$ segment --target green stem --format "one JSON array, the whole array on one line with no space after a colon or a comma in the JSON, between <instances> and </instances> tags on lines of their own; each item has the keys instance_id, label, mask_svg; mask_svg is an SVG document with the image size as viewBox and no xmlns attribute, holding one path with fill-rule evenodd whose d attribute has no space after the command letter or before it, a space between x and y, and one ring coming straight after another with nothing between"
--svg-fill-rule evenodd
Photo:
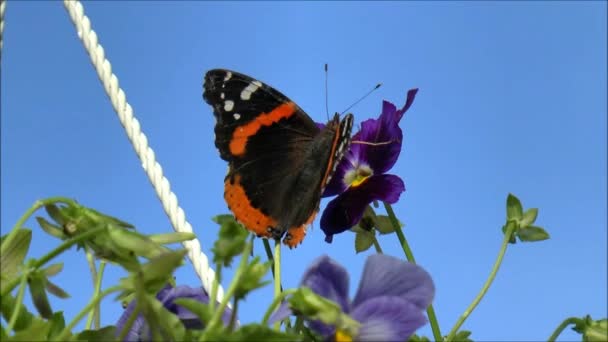
<instances>
[{"instance_id":1,"label":"green stem","mask_svg":"<svg viewBox=\"0 0 608 342\"><path fill-rule=\"evenodd\" d=\"M486 293L491 285L499 269L506 251L508 245L511 237L513 234L517 225L511 223L508 227L504 235L503 241L498 255L490 274L487 279L482 288L471 304L467 308L464 313L460 316L453 328L451 330L446 339L446 341L451 341L454 337L458 330L464 322L473 311L479 303Z\"/></svg>"},{"instance_id":2,"label":"green stem","mask_svg":"<svg viewBox=\"0 0 608 342\"><path fill-rule=\"evenodd\" d=\"M238 308L238 301L235 297L233 300L233 307L231 313L229 326L229 330L232 331L234 329L236 321L236 315Z\"/></svg>"},{"instance_id":3,"label":"green stem","mask_svg":"<svg viewBox=\"0 0 608 342\"><path fill-rule=\"evenodd\" d=\"M279 239L275 240L274 261L274 296L275 300L281 296L281 244ZM274 326L275 330L280 331L280 321L277 321Z\"/></svg>"},{"instance_id":4,"label":"green stem","mask_svg":"<svg viewBox=\"0 0 608 342\"><path fill-rule=\"evenodd\" d=\"M294 289L289 289L284 291L280 294L280 295L274 298L273 301L267 310L263 318L261 325L265 326L266 325L268 324L268 321L271 315L275 310L276 307L288 296L293 294L298 290Z\"/></svg>"},{"instance_id":5,"label":"green stem","mask_svg":"<svg viewBox=\"0 0 608 342\"><path fill-rule=\"evenodd\" d=\"M87 313L95 307L103 298L112 293L117 292L123 289L119 286L114 286L110 288L105 290L98 295L93 298L85 307L63 330L60 335L55 339L58 341L66 341L71 332L75 325L79 323L82 318L87 315Z\"/></svg>"},{"instance_id":6,"label":"green stem","mask_svg":"<svg viewBox=\"0 0 608 342\"><path fill-rule=\"evenodd\" d=\"M28 277L29 273L24 271L19 279L20 281L20 285L15 304L15 308L8 324L7 329L6 328L7 333L12 331L19 315L23 300Z\"/></svg>"},{"instance_id":7,"label":"green stem","mask_svg":"<svg viewBox=\"0 0 608 342\"><path fill-rule=\"evenodd\" d=\"M209 303L211 312L215 309L216 304L217 300L217 294L219 286L221 279L222 264L219 262L217 263L216 264L216 274L213 281L211 290L211 294Z\"/></svg>"},{"instance_id":8,"label":"green stem","mask_svg":"<svg viewBox=\"0 0 608 342\"><path fill-rule=\"evenodd\" d=\"M220 320L231 297L233 297L240 282L250 254L252 249L252 240L250 240L245 246L244 250L242 254L241 259L239 266L234 275L233 279L220 304L218 308L214 313L212 317L209 321L206 331L211 331L214 327L218 325ZM203 333L200 337L201 340L204 340L207 336Z\"/></svg>"},{"instance_id":9,"label":"green stem","mask_svg":"<svg viewBox=\"0 0 608 342\"><path fill-rule=\"evenodd\" d=\"M410 247L401 229L401 227L396 217L391 205L385 202L383 203L395 232L400 242L402 248L405 254L407 260L412 263L416 263L414 256Z\"/></svg>"},{"instance_id":10,"label":"green stem","mask_svg":"<svg viewBox=\"0 0 608 342\"><path fill-rule=\"evenodd\" d=\"M383 202L386 211L393 226L395 233L399 240L407 260L412 263L416 263L413 253L401 229L401 227L390 204ZM435 341L442 341L443 339L435 312L434 308L431 303L427 308L427 314L432 331Z\"/></svg>"},{"instance_id":11,"label":"green stem","mask_svg":"<svg viewBox=\"0 0 608 342\"><path fill-rule=\"evenodd\" d=\"M33 269L37 269L43 266L57 256L74 245L106 229L104 225L103 227L98 227L85 232L65 241L60 245L50 252L41 258L33 262L32 267ZM18 283L20 278L15 278L9 282L0 295L3 296L13 290Z\"/></svg>"},{"instance_id":12,"label":"green stem","mask_svg":"<svg viewBox=\"0 0 608 342\"><path fill-rule=\"evenodd\" d=\"M374 236L371 238L373 239L372 241L375 249L378 254L383 254L383 251L376 237Z\"/></svg>"},{"instance_id":13,"label":"green stem","mask_svg":"<svg viewBox=\"0 0 608 342\"><path fill-rule=\"evenodd\" d=\"M100 329L100 307L99 303L94 309L94 310L90 312L86 322L85 329L90 329L94 317L95 319L95 329ZM102 279L106 263L101 260L98 273L96 270L94 279L95 283L94 296L100 295ZM92 265L93 269L95 268L94 259ZM87 256L91 255L87 252Z\"/></svg>"},{"instance_id":14,"label":"green stem","mask_svg":"<svg viewBox=\"0 0 608 342\"><path fill-rule=\"evenodd\" d=\"M573 324L577 324L585 322L579 318L575 317L570 317L566 319L559 325L548 339L548 342L554 342L557 338L568 325Z\"/></svg>"},{"instance_id":15,"label":"green stem","mask_svg":"<svg viewBox=\"0 0 608 342\"><path fill-rule=\"evenodd\" d=\"M94 291L93 296L97 295L97 292L95 290L97 282L97 271L93 254L92 254L91 250L87 245L85 255L86 255L87 263L88 264L90 273L91 273L92 281L94 287ZM95 310L94 310L90 312L90 313L85 324L85 329L90 329L95 315Z\"/></svg>"}]
</instances>

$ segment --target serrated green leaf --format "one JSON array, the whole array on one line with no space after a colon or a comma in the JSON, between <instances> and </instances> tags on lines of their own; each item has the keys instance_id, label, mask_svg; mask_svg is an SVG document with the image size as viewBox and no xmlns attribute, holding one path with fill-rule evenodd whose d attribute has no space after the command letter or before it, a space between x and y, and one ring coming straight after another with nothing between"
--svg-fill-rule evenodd
<instances>
[{"instance_id":1,"label":"serrated green leaf","mask_svg":"<svg viewBox=\"0 0 608 342\"><path fill-rule=\"evenodd\" d=\"M524 213L522 218L520 222L520 227L525 227L529 226L534 223L537 217L538 213L538 209L536 208L530 208Z\"/></svg>"},{"instance_id":2,"label":"serrated green leaf","mask_svg":"<svg viewBox=\"0 0 608 342\"><path fill-rule=\"evenodd\" d=\"M116 340L116 326L107 326L97 330L85 330L81 332L74 336L73 341L81 341L100 342L111 341Z\"/></svg>"},{"instance_id":3,"label":"serrated green leaf","mask_svg":"<svg viewBox=\"0 0 608 342\"><path fill-rule=\"evenodd\" d=\"M261 263L259 257L255 257L244 269L239 282L235 291L235 298L240 299L244 298L247 294L253 290L264 286L270 283L270 281L261 281L267 273L270 268L271 264L270 262Z\"/></svg>"},{"instance_id":4,"label":"serrated green leaf","mask_svg":"<svg viewBox=\"0 0 608 342\"><path fill-rule=\"evenodd\" d=\"M300 335L278 331L259 324L250 324L241 327L233 333L227 334L219 338L223 341L274 341L278 342L283 341L287 342L296 341L303 341L304 337Z\"/></svg>"},{"instance_id":5,"label":"serrated green leaf","mask_svg":"<svg viewBox=\"0 0 608 342\"><path fill-rule=\"evenodd\" d=\"M430 340L428 337L424 336L419 336L415 334L408 339L408 342L430 342Z\"/></svg>"},{"instance_id":6,"label":"serrated green leaf","mask_svg":"<svg viewBox=\"0 0 608 342\"><path fill-rule=\"evenodd\" d=\"M38 312L43 318L50 319L53 313L45 290L46 284L46 278L40 273L32 273L28 279L28 286L32 300Z\"/></svg>"},{"instance_id":7,"label":"serrated green leaf","mask_svg":"<svg viewBox=\"0 0 608 342\"><path fill-rule=\"evenodd\" d=\"M36 217L36 219L41 228L48 234L62 240L66 239L68 237L64 232L62 228L52 224L45 219L41 217Z\"/></svg>"},{"instance_id":8,"label":"serrated green leaf","mask_svg":"<svg viewBox=\"0 0 608 342\"><path fill-rule=\"evenodd\" d=\"M65 299L70 297L70 295L60 287L49 280L47 278L45 287L48 292L59 298Z\"/></svg>"},{"instance_id":9,"label":"serrated green leaf","mask_svg":"<svg viewBox=\"0 0 608 342\"><path fill-rule=\"evenodd\" d=\"M355 234L355 249L356 253L359 253L367 250L373 245L374 237L373 233L364 231L362 231Z\"/></svg>"},{"instance_id":10,"label":"serrated green leaf","mask_svg":"<svg viewBox=\"0 0 608 342\"><path fill-rule=\"evenodd\" d=\"M515 220L519 221L522 217L523 213L523 210L522 205L519 199L515 196L511 194L509 194L507 200L507 220Z\"/></svg>"},{"instance_id":11,"label":"serrated green leaf","mask_svg":"<svg viewBox=\"0 0 608 342\"><path fill-rule=\"evenodd\" d=\"M375 228L382 234L389 234L394 232L395 231L391 221L389 217L385 215L378 215L375 220L376 225ZM404 224L400 222L399 223L400 228L401 228L405 225Z\"/></svg>"},{"instance_id":12,"label":"serrated green leaf","mask_svg":"<svg viewBox=\"0 0 608 342\"><path fill-rule=\"evenodd\" d=\"M48 335L48 340L52 339L57 336L62 332L65 327L65 321L62 310L57 312L53 313L52 317L49 320L49 321L51 325Z\"/></svg>"},{"instance_id":13,"label":"serrated green leaf","mask_svg":"<svg viewBox=\"0 0 608 342\"><path fill-rule=\"evenodd\" d=\"M183 337L185 333L185 329L182 322L180 320L176 315L166 309L153 295L146 294L143 296L138 296L138 303L140 303L139 299L143 297L142 313L151 330L158 329L158 331L164 340L179 341L183 340Z\"/></svg>"},{"instance_id":14,"label":"serrated green leaf","mask_svg":"<svg viewBox=\"0 0 608 342\"><path fill-rule=\"evenodd\" d=\"M32 320L26 329L20 330L13 335L14 336L9 337L8 341L44 341L48 340L49 331L50 331L52 324L50 321L46 321L36 317L32 319Z\"/></svg>"},{"instance_id":15,"label":"serrated green leaf","mask_svg":"<svg viewBox=\"0 0 608 342\"><path fill-rule=\"evenodd\" d=\"M549 234L541 227L533 226L527 226L529 227L522 228L518 230L517 234L521 242L530 242L546 240L550 238Z\"/></svg>"},{"instance_id":16,"label":"serrated green leaf","mask_svg":"<svg viewBox=\"0 0 608 342\"><path fill-rule=\"evenodd\" d=\"M179 250L170 251L151 259L145 264L140 267L138 272L133 273L128 276L120 280L120 285L124 288L123 292L128 291L134 291L137 283L139 281L138 277L143 277L144 285L148 293L157 293L169 280L175 269L183 263L183 259L187 252L184 248Z\"/></svg>"},{"instance_id":17,"label":"serrated green leaf","mask_svg":"<svg viewBox=\"0 0 608 342\"><path fill-rule=\"evenodd\" d=\"M13 329L17 332L22 330L27 329L31 326L34 317L23 304L20 304L20 309ZM0 298L0 308L2 315L5 319L12 317L13 313L17 306L16 299L9 293Z\"/></svg>"},{"instance_id":18,"label":"serrated green leaf","mask_svg":"<svg viewBox=\"0 0 608 342\"><path fill-rule=\"evenodd\" d=\"M16 277L19 271L19 267L22 265L30 246L32 234L31 230L27 229L20 229L8 234L14 234L14 237L10 240L6 239L2 241L0 248L0 268L3 278L8 279Z\"/></svg>"},{"instance_id":19,"label":"serrated green leaf","mask_svg":"<svg viewBox=\"0 0 608 342\"><path fill-rule=\"evenodd\" d=\"M62 271L63 267L63 263L57 263L52 265L51 265L41 270L41 272L47 276L48 277L54 276L55 275Z\"/></svg>"},{"instance_id":20,"label":"serrated green leaf","mask_svg":"<svg viewBox=\"0 0 608 342\"><path fill-rule=\"evenodd\" d=\"M220 224L219 238L214 244L212 248L213 258L214 263L220 263L225 267L229 267L235 257L241 254L244 248L248 234L247 230L235 220L233 216L225 215L219 215L213 219Z\"/></svg>"}]
</instances>

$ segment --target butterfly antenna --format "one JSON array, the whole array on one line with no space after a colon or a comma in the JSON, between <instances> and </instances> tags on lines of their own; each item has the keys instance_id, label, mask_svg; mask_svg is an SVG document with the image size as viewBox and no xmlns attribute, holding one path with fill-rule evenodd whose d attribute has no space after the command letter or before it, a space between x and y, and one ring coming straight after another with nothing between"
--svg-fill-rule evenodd
<instances>
[{"instance_id":1,"label":"butterfly antenna","mask_svg":"<svg viewBox=\"0 0 608 342\"><path fill-rule=\"evenodd\" d=\"M351 105L349 107L342 111L340 115L342 115L360 102L376 90L381 87L381 85L383 84L379 83L377 85L365 94Z\"/></svg>"},{"instance_id":2,"label":"butterfly antenna","mask_svg":"<svg viewBox=\"0 0 608 342\"><path fill-rule=\"evenodd\" d=\"M324 66L325 74L325 103L327 120L329 121L328 101L328 65L326 62Z\"/></svg>"}]
</instances>

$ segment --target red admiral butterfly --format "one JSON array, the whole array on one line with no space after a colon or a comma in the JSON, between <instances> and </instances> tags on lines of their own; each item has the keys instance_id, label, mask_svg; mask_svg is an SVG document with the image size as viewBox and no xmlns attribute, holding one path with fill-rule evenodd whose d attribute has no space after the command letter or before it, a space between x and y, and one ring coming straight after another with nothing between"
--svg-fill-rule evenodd
<instances>
[{"instance_id":1,"label":"red admiral butterfly","mask_svg":"<svg viewBox=\"0 0 608 342\"><path fill-rule=\"evenodd\" d=\"M352 113L345 115L341 122L338 113L322 129L295 103L275 89L241 73L222 69L213 69L205 74L203 98L213 109L216 120L215 131L215 144L222 158L228 162L229 169L225 179L224 198L237 220L249 230L262 237L280 239L285 235L283 242L291 248L300 244L306 233L306 229L319 210L320 199L324 189L349 146L353 119Z\"/></svg>"}]
</instances>

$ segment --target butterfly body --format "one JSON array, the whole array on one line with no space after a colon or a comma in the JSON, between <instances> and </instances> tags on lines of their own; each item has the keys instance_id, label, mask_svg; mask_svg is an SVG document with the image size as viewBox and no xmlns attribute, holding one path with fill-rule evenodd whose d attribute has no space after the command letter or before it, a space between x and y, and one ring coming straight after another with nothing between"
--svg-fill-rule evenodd
<instances>
[{"instance_id":1,"label":"butterfly body","mask_svg":"<svg viewBox=\"0 0 608 342\"><path fill-rule=\"evenodd\" d=\"M349 145L353 119L349 113L341 121L338 113L321 129L299 106L275 89L246 75L223 69L213 69L205 74L203 99L212 107L216 119L215 132L215 144L220 153L220 157L228 162L229 169L224 181L225 185L224 197L230 209L238 220L249 230L263 237L279 239L286 235L283 242L291 247L297 246L305 236L307 226L312 222L319 208L320 199L325 186Z\"/></svg>"}]
</instances>

